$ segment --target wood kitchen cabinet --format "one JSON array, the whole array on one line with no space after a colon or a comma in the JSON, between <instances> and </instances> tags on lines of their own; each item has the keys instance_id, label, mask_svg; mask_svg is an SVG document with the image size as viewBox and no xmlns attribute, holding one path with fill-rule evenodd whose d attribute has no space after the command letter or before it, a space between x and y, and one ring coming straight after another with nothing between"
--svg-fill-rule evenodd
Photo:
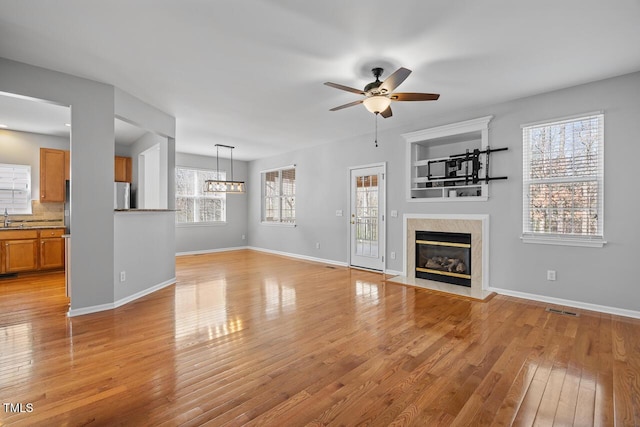
<instances>
[{"instance_id":1,"label":"wood kitchen cabinet","mask_svg":"<svg viewBox=\"0 0 640 427\"><path fill-rule=\"evenodd\" d=\"M64 268L65 264L64 243L62 236L64 233L64 229L49 229L40 231L40 246L39 269L43 270Z\"/></svg>"},{"instance_id":2,"label":"wood kitchen cabinet","mask_svg":"<svg viewBox=\"0 0 640 427\"><path fill-rule=\"evenodd\" d=\"M66 163L65 158L68 158L64 150L60 150L47 148L40 148L40 202L64 202L65 196L65 167Z\"/></svg>"},{"instance_id":3,"label":"wood kitchen cabinet","mask_svg":"<svg viewBox=\"0 0 640 427\"><path fill-rule=\"evenodd\" d=\"M37 270L38 266L38 230L24 230L14 231L12 230L0 233L0 239L2 239L2 273L12 273Z\"/></svg>"},{"instance_id":4,"label":"wood kitchen cabinet","mask_svg":"<svg viewBox=\"0 0 640 427\"><path fill-rule=\"evenodd\" d=\"M131 183L132 179L132 161L131 157L116 156L114 163L114 176L116 182L127 182Z\"/></svg>"},{"instance_id":5,"label":"wood kitchen cabinet","mask_svg":"<svg viewBox=\"0 0 640 427\"><path fill-rule=\"evenodd\" d=\"M63 269L65 264L64 243L63 234L65 229L57 229L25 230L4 230L0 231L0 274L27 272L42 270Z\"/></svg>"}]
</instances>

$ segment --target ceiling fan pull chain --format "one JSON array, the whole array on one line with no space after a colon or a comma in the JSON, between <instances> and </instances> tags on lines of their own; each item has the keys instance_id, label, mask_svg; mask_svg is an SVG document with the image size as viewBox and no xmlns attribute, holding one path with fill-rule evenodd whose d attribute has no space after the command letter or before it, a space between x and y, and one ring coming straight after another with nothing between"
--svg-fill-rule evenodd
<instances>
[{"instance_id":1,"label":"ceiling fan pull chain","mask_svg":"<svg viewBox=\"0 0 640 427\"><path fill-rule=\"evenodd\" d=\"M375 146L377 149L378 145L378 113L376 113L375 116Z\"/></svg>"}]
</instances>

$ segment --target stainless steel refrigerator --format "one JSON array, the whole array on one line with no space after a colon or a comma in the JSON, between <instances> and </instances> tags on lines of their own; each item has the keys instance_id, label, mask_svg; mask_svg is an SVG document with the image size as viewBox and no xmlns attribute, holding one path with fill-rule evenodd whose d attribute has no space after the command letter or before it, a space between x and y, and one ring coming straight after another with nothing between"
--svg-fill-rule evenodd
<instances>
[{"instance_id":1,"label":"stainless steel refrigerator","mask_svg":"<svg viewBox=\"0 0 640 427\"><path fill-rule=\"evenodd\" d=\"M122 182L114 182L114 209L130 209L130 183Z\"/></svg>"}]
</instances>

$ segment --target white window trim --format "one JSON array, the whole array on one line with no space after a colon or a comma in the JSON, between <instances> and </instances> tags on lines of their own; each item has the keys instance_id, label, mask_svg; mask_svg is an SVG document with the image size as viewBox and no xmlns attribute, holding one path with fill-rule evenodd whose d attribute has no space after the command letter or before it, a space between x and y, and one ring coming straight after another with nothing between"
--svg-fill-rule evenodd
<instances>
[{"instance_id":1,"label":"white window trim","mask_svg":"<svg viewBox=\"0 0 640 427\"><path fill-rule=\"evenodd\" d=\"M265 174L271 172L293 169L297 171L297 164L291 164L284 166L275 168L267 169L260 171L261 187L261 205L260 220L260 224L266 226L293 228L297 227L297 211L296 213L296 217L293 223L289 222L275 221L264 221L265 213ZM296 177L296 188L297 186L297 175ZM293 195L296 197L298 195Z\"/></svg>"},{"instance_id":2,"label":"white window trim","mask_svg":"<svg viewBox=\"0 0 640 427\"><path fill-rule=\"evenodd\" d=\"M523 193L523 222L522 226L523 230L521 237L522 242L526 244L537 244L567 246L582 247L589 247L602 248L607 242L604 238L604 126L604 111L601 110L558 118L522 124L521 129L538 126L576 120L592 116L602 116L602 133L600 143L601 153L599 157L600 167L602 171L602 176L600 181L599 196L601 205L599 208L599 219L601 222L601 235L581 235L546 233L537 233L524 231L526 213L530 207L527 201L527 193L525 190L525 183L534 183L537 181L554 182L575 182L577 181L584 182L590 179L598 181L598 177L585 177L582 179L563 178L555 180L524 180L529 166L524 164L524 137L523 140Z\"/></svg>"},{"instance_id":3,"label":"white window trim","mask_svg":"<svg viewBox=\"0 0 640 427\"><path fill-rule=\"evenodd\" d=\"M223 221L192 222L176 222L175 225L176 228L203 227L215 227L226 226L228 223L226 219L227 217L227 202L225 198L225 207L224 205L225 213L225 220ZM175 165L176 170L179 168L199 171L214 172L227 172L223 171L218 171L215 169L211 169L195 167L180 165ZM178 193L174 191L174 198L179 197Z\"/></svg>"},{"instance_id":4,"label":"white window trim","mask_svg":"<svg viewBox=\"0 0 640 427\"><path fill-rule=\"evenodd\" d=\"M0 189L12 192L11 199L12 201L7 205L0 206L0 215L3 215L6 209L9 215L33 215L32 206L32 194L31 171L31 165L9 164L4 164L0 163L0 168L18 170L26 177L26 189L15 189L15 172L13 172L13 178L6 182L0 181ZM18 191L26 193L25 197L26 201L26 208L23 210L16 210L15 203L15 192L19 192Z\"/></svg>"}]
</instances>

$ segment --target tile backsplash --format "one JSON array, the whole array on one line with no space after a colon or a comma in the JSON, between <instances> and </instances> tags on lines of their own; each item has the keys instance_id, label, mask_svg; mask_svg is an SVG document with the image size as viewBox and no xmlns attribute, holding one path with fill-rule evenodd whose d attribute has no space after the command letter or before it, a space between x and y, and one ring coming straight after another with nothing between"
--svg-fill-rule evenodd
<instances>
[{"instance_id":1,"label":"tile backsplash","mask_svg":"<svg viewBox=\"0 0 640 427\"><path fill-rule=\"evenodd\" d=\"M37 200L32 200L32 215L10 215L9 219L11 222L10 227L20 227L22 224L24 227L45 226L64 226L64 203L41 203Z\"/></svg>"}]
</instances>

